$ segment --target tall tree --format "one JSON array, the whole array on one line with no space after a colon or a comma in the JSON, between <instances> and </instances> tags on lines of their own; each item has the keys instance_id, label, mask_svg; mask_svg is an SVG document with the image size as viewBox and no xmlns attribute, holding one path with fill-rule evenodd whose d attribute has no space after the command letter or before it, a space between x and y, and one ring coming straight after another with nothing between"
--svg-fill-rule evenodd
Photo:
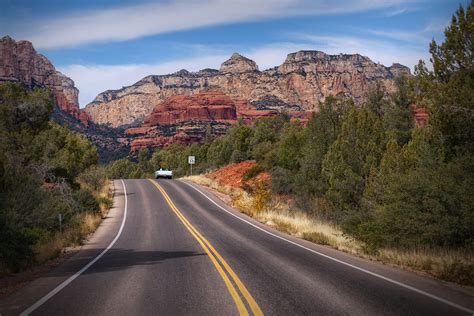
<instances>
[{"instance_id":1,"label":"tall tree","mask_svg":"<svg viewBox=\"0 0 474 316\"><path fill-rule=\"evenodd\" d=\"M385 108L385 112L383 118L384 128L389 137L394 135L399 145L404 145L410 140L410 132L413 127L413 121L414 121L410 107L410 91L411 89L409 79L405 76L400 76L395 79L396 87L396 91L391 95L390 102L388 102Z\"/></svg>"},{"instance_id":2,"label":"tall tree","mask_svg":"<svg viewBox=\"0 0 474 316\"><path fill-rule=\"evenodd\" d=\"M353 105L352 100L341 97L331 97L326 98L325 102L320 104L320 108L318 113L314 113L308 123L308 125L304 132L304 145L301 151L300 163L301 167L298 174L297 181L298 193L305 195L323 195L327 189L327 181L322 174L322 164L325 156L330 147L335 140L340 132L343 116Z\"/></svg>"},{"instance_id":3,"label":"tall tree","mask_svg":"<svg viewBox=\"0 0 474 316\"><path fill-rule=\"evenodd\" d=\"M344 118L341 130L336 140L330 148L325 157L323 163L323 172L328 181L328 189L326 196L331 200L339 214L339 221L352 212L357 211L362 194L364 190L365 179L368 175L371 169L378 166L382 152L381 147L383 138L381 121L374 113L366 107L360 109L352 108Z\"/></svg>"},{"instance_id":4,"label":"tall tree","mask_svg":"<svg viewBox=\"0 0 474 316\"><path fill-rule=\"evenodd\" d=\"M434 83L432 87L432 105L430 109L430 119L432 123L445 137L445 143L449 159L453 157L455 151L472 152L474 148L474 1L471 1L465 10L461 5L453 17L450 25L445 29L445 41L439 45L433 40L430 46L431 59L433 63Z\"/></svg>"}]
</instances>

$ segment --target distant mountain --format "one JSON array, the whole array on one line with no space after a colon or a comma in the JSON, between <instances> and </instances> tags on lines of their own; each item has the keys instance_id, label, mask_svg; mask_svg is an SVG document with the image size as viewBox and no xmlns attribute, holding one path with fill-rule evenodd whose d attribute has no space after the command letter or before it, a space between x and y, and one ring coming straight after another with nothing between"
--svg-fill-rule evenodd
<instances>
[{"instance_id":1,"label":"distant mountain","mask_svg":"<svg viewBox=\"0 0 474 316\"><path fill-rule=\"evenodd\" d=\"M282 65L261 72L254 61L235 53L221 65L220 70L206 69L196 72L189 72L184 69L169 75L152 75L144 78L133 85L117 90L109 90L99 94L85 109L95 123L108 124L115 127L139 124L150 114L155 106L172 95L190 95L207 90L218 90L234 98L245 99L258 108L313 111L318 109L319 102L324 100L327 96L342 93L354 99L357 104L361 104L370 85L377 81L383 82L388 91L394 91L394 78L401 74L410 74L409 67L394 63L391 67L386 67L358 54L348 55L329 55L319 51L301 51L290 54Z\"/></svg>"}]
</instances>

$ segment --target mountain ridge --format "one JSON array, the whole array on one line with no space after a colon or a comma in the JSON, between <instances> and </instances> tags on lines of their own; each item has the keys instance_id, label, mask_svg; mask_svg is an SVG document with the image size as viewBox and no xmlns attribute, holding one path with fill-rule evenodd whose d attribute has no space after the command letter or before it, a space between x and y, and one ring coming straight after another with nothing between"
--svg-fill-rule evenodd
<instances>
[{"instance_id":1,"label":"mountain ridge","mask_svg":"<svg viewBox=\"0 0 474 316\"><path fill-rule=\"evenodd\" d=\"M118 89L105 91L99 94L85 108L93 121L100 124L109 124L114 127L139 123L153 110L154 106L172 95L190 95L209 89L218 90L234 98L243 98L256 105L265 103L268 108L313 111L318 111L318 106L327 96L342 93L352 98L358 106L363 103L365 95L371 84L380 81L390 93L395 89L394 78L399 75L411 75L408 67L395 63L388 67L374 62L367 57L357 54L348 54L330 55L323 52L306 50L288 54L283 64L261 71L254 61L237 53L233 54L229 59L223 62L219 70L207 68L196 72L190 72L184 69L174 73L165 75L148 75L132 85Z\"/></svg>"}]
</instances>

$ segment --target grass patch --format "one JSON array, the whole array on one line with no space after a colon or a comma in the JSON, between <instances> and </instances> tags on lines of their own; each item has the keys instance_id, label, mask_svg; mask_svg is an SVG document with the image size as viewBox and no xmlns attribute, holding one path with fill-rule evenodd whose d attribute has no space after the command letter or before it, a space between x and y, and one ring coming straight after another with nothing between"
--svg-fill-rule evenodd
<instances>
[{"instance_id":1,"label":"grass patch","mask_svg":"<svg viewBox=\"0 0 474 316\"><path fill-rule=\"evenodd\" d=\"M302 238L306 240L310 241L317 244L324 245L330 245L330 241L328 236L320 232L305 232L302 234Z\"/></svg>"}]
</instances>

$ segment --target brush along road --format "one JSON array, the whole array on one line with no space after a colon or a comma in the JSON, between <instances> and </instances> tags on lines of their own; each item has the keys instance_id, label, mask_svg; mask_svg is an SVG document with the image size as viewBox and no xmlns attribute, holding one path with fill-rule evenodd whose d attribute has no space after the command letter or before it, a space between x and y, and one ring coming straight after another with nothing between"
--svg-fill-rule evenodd
<instances>
[{"instance_id":1,"label":"brush along road","mask_svg":"<svg viewBox=\"0 0 474 316\"><path fill-rule=\"evenodd\" d=\"M263 225L229 208L204 188L178 180L117 180L115 186L114 207L97 231L77 254L55 269L0 301L1 316L19 313L45 315L190 315L301 315L308 314L395 315L465 315L474 313L474 298L472 289L455 286L362 259L285 235Z\"/></svg>"}]
</instances>

